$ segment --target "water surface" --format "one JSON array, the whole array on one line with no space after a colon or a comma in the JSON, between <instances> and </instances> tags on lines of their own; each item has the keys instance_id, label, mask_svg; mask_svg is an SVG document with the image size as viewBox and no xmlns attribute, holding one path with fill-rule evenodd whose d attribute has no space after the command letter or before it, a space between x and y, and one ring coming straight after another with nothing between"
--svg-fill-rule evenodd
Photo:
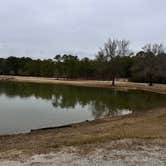
<instances>
[{"instance_id":1,"label":"water surface","mask_svg":"<svg viewBox=\"0 0 166 166\"><path fill-rule=\"evenodd\" d=\"M155 108L166 107L166 96L164 95L154 93L139 91L121 91L109 89L99 88L80 87L74 86L58 85L46 84L24 83L4 82L0 82L0 135L7 134L12 134L19 133L28 132L32 129L37 129L42 128L59 126L73 123L80 122L87 120L92 120L109 116L116 116L128 114L135 112L142 112L150 110Z\"/></svg>"}]
</instances>

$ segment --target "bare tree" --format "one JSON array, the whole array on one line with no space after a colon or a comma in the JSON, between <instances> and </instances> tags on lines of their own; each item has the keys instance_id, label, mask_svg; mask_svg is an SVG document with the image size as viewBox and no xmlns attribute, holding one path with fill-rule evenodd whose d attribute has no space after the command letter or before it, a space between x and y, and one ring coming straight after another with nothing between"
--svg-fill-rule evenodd
<instances>
[{"instance_id":1,"label":"bare tree","mask_svg":"<svg viewBox=\"0 0 166 166\"><path fill-rule=\"evenodd\" d=\"M154 54L154 55L158 55L164 53L165 51L163 44L159 43L161 44L154 43L156 44L149 44L151 43L147 44L143 47L142 48L145 53L150 53L150 52Z\"/></svg>"},{"instance_id":2,"label":"bare tree","mask_svg":"<svg viewBox=\"0 0 166 166\"><path fill-rule=\"evenodd\" d=\"M119 40L118 43L118 55L121 56L129 55L130 54L129 47L130 42L126 40Z\"/></svg>"},{"instance_id":3,"label":"bare tree","mask_svg":"<svg viewBox=\"0 0 166 166\"><path fill-rule=\"evenodd\" d=\"M112 85L115 86L115 80L118 70L119 66L118 65L118 61L117 57L119 56L123 56L128 55L129 51L129 41L125 40L116 40L108 39L108 41L104 44L104 48L99 51L98 56L102 56L106 57L107 61L110 65L110 70L112 81Z\"/></svg>"}]
</instances>

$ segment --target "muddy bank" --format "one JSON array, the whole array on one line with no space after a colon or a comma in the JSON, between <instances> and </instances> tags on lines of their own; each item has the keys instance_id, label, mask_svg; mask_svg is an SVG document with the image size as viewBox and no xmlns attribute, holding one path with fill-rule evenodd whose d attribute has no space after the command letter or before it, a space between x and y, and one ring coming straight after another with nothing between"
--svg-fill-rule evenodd
<instances>
[{"instance_id":1,"label":"muddy bank","mask_svg":"<svg viewBox=\"0 0 166 166\"><path fill-rule=\"evenodd\" d=\"M44 83L59 84L72 85L79 86L96 87L110 88L114 88L122 90L129 90L127 89L134 90L140 90L154 92L164 94L166 94L166 85L157 84L151 87L146 84L141 83L125 82L116 82L116 86L114 87L112 86L111 81L101 81L83 80L58 80L54 78L33 77L12 76L0 76L0 80L14 81L19 82L23 82L40 83Z\"/></svg>"}]
</instances>

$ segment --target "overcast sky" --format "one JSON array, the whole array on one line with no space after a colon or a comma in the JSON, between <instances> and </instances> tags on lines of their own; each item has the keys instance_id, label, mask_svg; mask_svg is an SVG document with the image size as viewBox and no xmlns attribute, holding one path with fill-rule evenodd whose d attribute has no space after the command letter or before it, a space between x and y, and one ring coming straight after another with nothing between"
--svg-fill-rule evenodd
<instances>
[{"instance_id":1,"label":"overcast sky","mask_svg":"<svg viewBox=\"0 0 166 166\"><path fill-rule=\"evenodd\" d=\"M131 47L135 50L142 47L145 43L152 42L160 42L166 45L166 0L0 0L0 57L15 56L29 56L33 58L50 58L59 53L72 53L81 57L87 56L92 58L98 50L108 38L127 39L131 41Z\"/></svg>"}]
</instances>

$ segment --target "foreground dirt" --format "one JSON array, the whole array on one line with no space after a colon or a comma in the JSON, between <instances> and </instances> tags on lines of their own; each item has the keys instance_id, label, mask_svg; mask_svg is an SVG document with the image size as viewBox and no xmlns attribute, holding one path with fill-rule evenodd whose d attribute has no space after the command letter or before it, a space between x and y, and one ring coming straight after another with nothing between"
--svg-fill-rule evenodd
<instances>
[{"instance_id":1,"label":"foreground dirt","mask_svg":"<svg viewBox=\"0 0 166 166\"><path fill-rule=\"evenodd\" d=\"M130 89L133 90L140 90L154 92L164 94L166 94L166 85L157 85L151 86L151 87L147 85L142 83L124 82L116 82L116 86L114 87L112 86L111 81L104 81L80 80L59 80L52 78L35 77L31 77L13 76L0 76L0 80L4 80L20 82L24 82L39 83L43 83L60 84L70 85L81 86L96 87L113 88L124 90Z\"/></svg>"},{"instance_id":2,"label":"foreground dirt","mask_svg":"<svg viewBox=\"0 0 166 166\"><path fill-rule=\"evenodd\" d=\"M23 158L19 160L15 161L7 160L0 160L0 165L5 166L61 166L95 166L93 165L100 166L111 166L109 165L116 166L135 166L133 165L142 166L166 166L166 147L162 146L165 144L164 140L159 140L147 141L135 139L134 140L128 139L123 140L113 141L109 143L104 143L100 144L95 147L93 145L93 151L91 146L91 151L85 154L85 147L87 148L87 144L84 148L84 149L76 147L72 147L64 148L57 152L46 154L39 155L35 155L32 157L27 159Z\"/></svg>"}]
</instances>

